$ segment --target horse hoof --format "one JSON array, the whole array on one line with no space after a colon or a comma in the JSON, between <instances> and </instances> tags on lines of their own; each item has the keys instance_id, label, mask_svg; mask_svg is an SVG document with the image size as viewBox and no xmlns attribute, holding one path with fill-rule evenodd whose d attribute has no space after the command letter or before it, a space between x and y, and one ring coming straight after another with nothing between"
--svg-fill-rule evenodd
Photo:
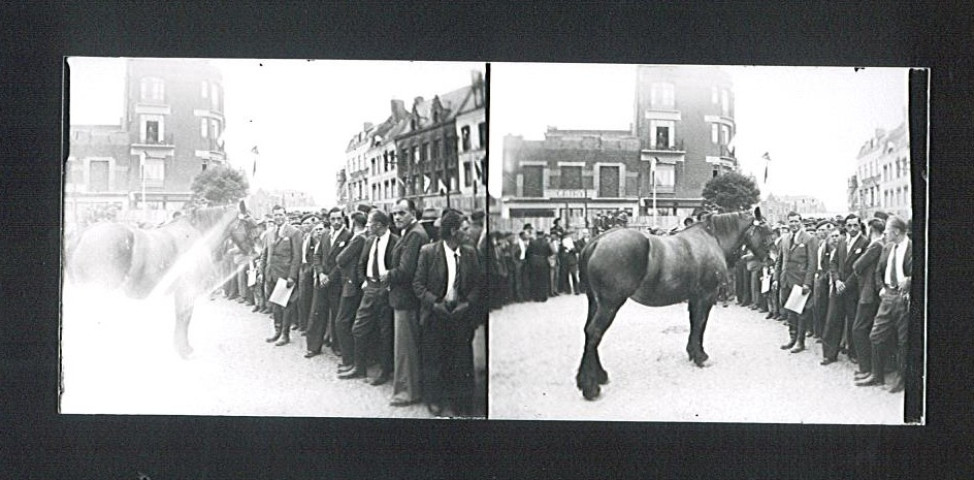
<instances>
[{"instance_id":1,"label":"horse hoof","mask_svg":"<svg viewBox=\"0 0 974 480\"><path fill-rule=\"evenodd\" d=\"M608 372L602 371L600 373L599 371L597 378L598 384L603 385L607 384L609 381L607 373Z\"/></svg>"},{"instance_id":2,"label":"horse hoof","mask_svg":"<svg viewBox=\"0 0 974 480\"><path fill-rule=\"evenodd\" d=\"M702 353L697 356L697 357L693 359L694 363L699 367L704 367L706 362L709 358L709 357L706 353Z\"/></svg>"},{"instance_id":3,"label":"horse hoof","mask_svg":"<svg viewBox=\"0 0 974 480\"><path fill-rule=\"evenodd\" d=\"M597 384L589 388L583 388L582 391L583 397L587 400L591 401L596 399L600 393L600 388Z\"/></svg>"}]
</instances>

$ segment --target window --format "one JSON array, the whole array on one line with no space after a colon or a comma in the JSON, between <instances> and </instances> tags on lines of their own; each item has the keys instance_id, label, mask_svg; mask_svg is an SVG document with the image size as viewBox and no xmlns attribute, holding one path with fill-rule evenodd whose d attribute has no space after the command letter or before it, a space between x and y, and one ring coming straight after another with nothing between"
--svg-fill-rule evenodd
<instances>
[{"instance_id":1,"label":"window","mask_svg":"<svg viewBox=\"0 0 974 480\"><path fill-rule=\"evenodd\" d=\"M651 148L660 149L667 149L673 147L675 143L674 134L675 122L671 121L657 120L650 120Z\"/></svg>"},{"instance_id":2,"label":"window","mask_svg":"<svg viewBox=\"0 0 974 480\"><path fill-rule=\"evenodd\" d=\"M730 138L730 128L725 125L720 125L721 137L721 145L725 145L729 144Z\"/></svg>"},{"instance_id":3,"label":"window","mask_svg":"<svg viewBox=\"0 0 974 480\"><path fill-rule=\"evenodd\" d=\"M712 143L717 144L718 144L719 140L719 125L715 123L713 125L712 123L712 128L711 135Z\"/></svg>"},{"instance_id":4,"label":"window","mask_svg":"<svg viewBox=\"0 0 974 480\"><path fill-rule=\"evenodd\" d=\"M675 186L675 165L667 164L657 164L655 169L656 175L656 186L671 187Z\"/></svg>"},{"instance_id":5,"label":"window","mask_svg":"<svg viewBox=\"0 0 974 480\"><path fill-rule=\"evenodd\" d=\"M219 138L220 134L220 125L219 121L215 119L211 119L211 130L213 138Z\"/></svg>"},{"instance_id":6,"label":"window","mask_svg":"<svg viewBox=\"0 0 974 480\"><path fill-rule=\"evenodd\" d=\"M439 159L441 155L441 143L439 139L435 139L433 142L432 147L432 151L431 156L435 161L435 159Z\"/></svg>"},{"instance_id":7,"label":"window","mask_svg":"<svg viewBox=\"0 0 974 480\"><path fill-rule=\"evenodd\" d=\"M424 142L422 145L421 156L421 161L425 162L430 159L430 146L428 142Z\"/></svg>"},{"instance_id":8,"label":"window","mask_svg":"<svg viewBox=\"0 0 974 480\"><path fill-rule=\"evenodd\" d=\"M204 80L204 81L201 82L201 94L202 98L207 98L209 89L208 82Z\"/></svg>"},{"instance_id":9,"label":"window","mask_svg":"<svg viewBox=\"0 0 974 480\"><path fill-rule=\"evenodd\" d=\"M219 92L218 85L214 83L215 84L211 84L211 106L213 110L219 110Z\"/></svg>"},{"instance_id":10,"label":"window","mask_svg":"<svg viewBox=\"0 0 974 480\"><path fill-rule=\"evenodd\" d=\"M486 148L488 137L487 122L481 122L478 124L479 136L479 148L482 149Z\"/></svg>"},{"instance_id":11,"label":"window","mask_svg":"<svg viewBox=\"0 0 974 480\"><path fill-rule=\"evenodd\" d=\"M464 166L464 185L468 187L472 185L472 176L471 165L468 163L464 163L463 168Z\"/></svg>"},{"instance_id":12,"label":"window","mask_svg":"<svg viewBox=\"0 0 974 480\"><path fill-rule=\"evenodd\" d=\"M202 138L208 138L208 120L205 118L201 118L200 126L201 130L200 133Z\"/></svg>"},{"instance_id":13,"label":"window","mask_svg":"<svg viewBox=\"0 0 974 480\"><path fill-rule=\"evenodd\" d=\"M89 162L89 180L88 191L93 192L103 192L109 190L110 162L106 160L93 160Z\"/></svg>"},{"instance_id":14,"label":"window","mask_svg":"<svg viewBox=\"0 0 974 480\"><path fill-rule=\"evenodd\" d=\"M141 99L147 101L164 101L164 83L162 79L151 77L146 77L141 80Z\"/></svg>"},{"instance_id":15,"label":"window","mask_svg":"<svg viewBox=\"0 0 974 480\"><path fill-rule=\"evenodd\" d=\"M561 178L561 188L566 189L583 189L582 180L582 166L560 166Z\"/></svg>"},{"instance_id":16,"label":"window","mask_svg":"<svg viewBox=\"0 0 974 480\"><path fill-rule=\"evenodd\" d=\"M654 83L651 87L651 105L655 107L674 107L675 103L675 94L674 85L669 83Z\"/></svg>"},{"instance_id":17,"label":"window","mask_svg":"<svg viewBox=\"0 0 974 480\"><path fill-rule=\"evenodd\" d=\"M665 148L669 146L670 141L670 132L669 127L660 126L656 128L655 141L655 146L658 148Z\"/></svg>"},{"instance_id":18,"label":"window","mask_svg":"<svg viewBox=\"0 0 974 480\"><path fill-rule=\"evenodd\" d=\"M156 158L145 158L143 174L145 183L147 187L162 187L164 180L164 160Z\"/></svg>"},{"instance_id":19,"label":"window","mask_svg":"<svg viewBox=\"0 0 974 480\"><path fill-rule=\"evenodd\" d=\"M159 130L159 121L151 120L146 122L146 142L151 143L159 143L160 139Z\"/></svg>"},{"instance_id":20,"label":"window","mask_svg":"<svg viewBox=\"0 0 974 480\"><path fill-rule=\"evenodd\" d=\"M420 160L419 153L419 147L417 146L413 146L412 149L412 157L415 164L418 164Z\"/></svg>"},{"instance_id":21,"label":"window","mask_svg":"<svg viewBox=\"0 0 974 480\"><path fill-rule=\"evenodd\" d=\"M461 128L461 133L462 149L461 151L465 152L469 151L471 147L470 138L470 126L465 126Z\"/></svg>"},{"instance_id":22,"label":"window","mask_svg":"<svg viewBox=\"0 0 974 480\"><path fill-rule=\"evenodd\" d=\"M542 166L522 166L523 184L523 197L543 197L543 176L544 170Z\"/></svg>"}]
</instances>

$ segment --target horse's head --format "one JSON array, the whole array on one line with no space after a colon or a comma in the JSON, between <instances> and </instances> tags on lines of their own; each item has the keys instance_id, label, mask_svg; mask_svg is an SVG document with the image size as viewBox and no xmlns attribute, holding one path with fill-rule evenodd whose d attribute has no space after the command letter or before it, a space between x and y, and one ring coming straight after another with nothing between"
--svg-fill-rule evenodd
<instances>
[{"instance_id":1,"label":"horse's head","mask_svg":"<svg viewBox=\"0 0 974 480\"><path fill-rule=\"evenodd\" d=\"M231 221L227 228L229 237L234 244L243 252L251 252L260 234L260 228L256 219L254 219L248 211L244 199L239 202L239 212L234 220Z\"/></svg>"},{"instance_id":2,"label":"horse's head","mask_svg":"<svg viewBox=\"0 0 974 480\"><path fill-rule=\"evenodd\" d=\"M765 260L774 241L773 232L771 228L761 214L760 207L755 207L753 215L753 224L745 231L744 240L746 247L760 259Z\"/></svg>"}]
</instances>

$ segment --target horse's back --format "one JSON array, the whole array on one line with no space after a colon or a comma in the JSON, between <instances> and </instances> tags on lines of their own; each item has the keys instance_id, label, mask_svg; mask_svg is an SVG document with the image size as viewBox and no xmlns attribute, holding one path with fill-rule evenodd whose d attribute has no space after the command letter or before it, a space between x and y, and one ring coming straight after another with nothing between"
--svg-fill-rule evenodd
<instances>
[{"instance_id":1,"label":"horse's back","mask_svg":"<svg viewBox=\"0 0 974 480\"><path fill-rule=\"evenodd\" d=\"M726 272L726 264L715 241L702 236L675 235L663 237L653 237L650 241L651 246L648 261L650 272L630 298L641 304L651 306L662 306L674 304L716 288L723 272Z\"/></svg>"}]
</instances>

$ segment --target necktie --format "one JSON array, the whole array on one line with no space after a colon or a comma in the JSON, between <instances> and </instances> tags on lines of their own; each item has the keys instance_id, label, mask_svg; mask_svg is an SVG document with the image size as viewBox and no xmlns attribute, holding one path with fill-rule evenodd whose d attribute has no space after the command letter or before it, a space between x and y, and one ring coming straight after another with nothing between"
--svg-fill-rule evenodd
<instances>
[{"instance_id":1,"label":"necktie","mask_svg":"<svg viewBox=\"0 0 974 480\"><path fill-rule=\"evenodd\" d=\"M378 255L378 248L380 237L376 237L373 249L373 253L372 255L373 259L372 266L372 271L371 273L374 280L378 281L380 276L379 273L378 264L379 260Z\"/></svg>"},{"instance_id":2,"label":"necktie","mask_svg":"<svg viewBox=\"0 0 974 480\"><path fill-rule=\"evenodd\" d=\"M891 270L892 288L899 288L899 280L897 272L898 268L898 262L896 258L898 247L895 243L891 253L892 261Z\"/></svg>"},{"instance_id":3,"label":"necktie","mask_svg":"<svg viewBox=\"0 0 974 480\"><path fill-rule=\"evenodd\" d=\"M460 282L460 255L458 251L455 251L454 254L455 267L454 272L454 277L452 287L453 294L452 295L452 300L456 300L459 294Z\"/></svg>"}]
</instances>

